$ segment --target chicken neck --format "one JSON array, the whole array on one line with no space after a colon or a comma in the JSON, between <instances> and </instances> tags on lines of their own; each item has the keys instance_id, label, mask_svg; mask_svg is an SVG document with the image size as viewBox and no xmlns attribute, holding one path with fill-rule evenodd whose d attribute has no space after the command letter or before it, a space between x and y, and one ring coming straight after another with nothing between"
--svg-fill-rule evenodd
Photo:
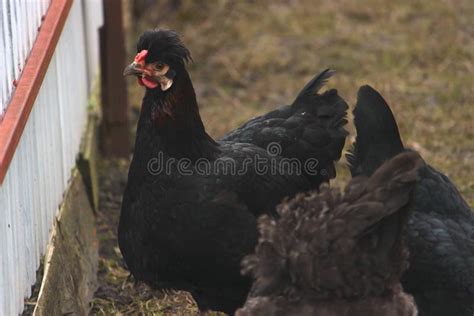
<instances>
[{"instance_id":1,"label":"chicken neck","mask_svg":"<svg viewBox=\"0 0 474 316\"><path fill-rule=\"evenodd\" d=\"M219 151L218 144L206 133L205 128L201 119L194 89L189 75L184 66L178 73L171 88L166 91L162 91L158 88L154 89L147 89L143 101L137 129L137 135L135 149L135 155L141 151L147 151L149 155L156 155L161 150L166 156L176 158L187 158L194 161L200 158L204 158L211 159L215 158Z\"/></svg>"}]
</instances>

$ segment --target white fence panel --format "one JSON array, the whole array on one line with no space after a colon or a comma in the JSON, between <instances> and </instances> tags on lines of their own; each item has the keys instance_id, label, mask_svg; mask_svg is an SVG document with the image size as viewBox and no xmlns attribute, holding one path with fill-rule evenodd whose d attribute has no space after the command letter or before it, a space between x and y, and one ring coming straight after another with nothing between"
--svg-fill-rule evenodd
<instances>
[{"instance_id":1,"label":"white fence panel","mask_svg":"<svg viewBox=\"0 0 474 316\"><path fill-rule=\"evenodd\" d=\"M0 81L0 118L5 111L9 100L14 90L14 80L18 80L29 53L37 36L38 28L41 23L41 17L45 14L50 3L50 0L1 0L0 7Z\"/></svg>"},{"instance_id":2,"label":"white fence panel","mask_svg":"<svg viewBox=\"0 0 474 316\"><path fill-rule=\"evenodd\" d=\"M97 29L102 23L102 12L101 1L92 0L76 1L73 4L57 46L25 128L3 183L0 187L0 315L16 315L22 312L25 298L30 296L31 286L35 281L40 258L45 252L53 222L66 189L75 163L87 117L87 105L90 80L97 74L99 59ZM48 8L49 0L0 0L1 15L0 47L2 55L0 59L1 71L1 102L0 113L6 109L13 90L11 82L19 77L21 69L33 43L42 14Z\"/></svg>"}]
</instances>

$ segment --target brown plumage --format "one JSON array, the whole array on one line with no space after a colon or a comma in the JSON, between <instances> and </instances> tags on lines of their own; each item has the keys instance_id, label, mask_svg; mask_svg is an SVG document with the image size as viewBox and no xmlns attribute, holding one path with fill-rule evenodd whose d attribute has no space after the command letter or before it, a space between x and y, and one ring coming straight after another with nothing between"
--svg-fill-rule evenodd
<instances>
[{"instance_id":1,"label":"brown plumage","mask_svg":"<svg viewBox=\"0 0 474 316\"><path fill-rule=\"evenodd\" d=\"M417 153L403 153L382 165L370 178L358 177L351 180L343 192L323 186L319 193L301 194L278 207L279 219L275 220L266 215L262 216L259 221L260 239L254 255L247 256L243 261L243 272L254 276L256 280L249 297L243 308L237 311L237 316L258 315L311 315L330 316L334 315L395 316L416 315L416 308L411 297L403 292L399 279L408 266L408 252L402 237L407 216L406 207L417 178L417 171L422 161Z\"/></svg>"}]
</instances>

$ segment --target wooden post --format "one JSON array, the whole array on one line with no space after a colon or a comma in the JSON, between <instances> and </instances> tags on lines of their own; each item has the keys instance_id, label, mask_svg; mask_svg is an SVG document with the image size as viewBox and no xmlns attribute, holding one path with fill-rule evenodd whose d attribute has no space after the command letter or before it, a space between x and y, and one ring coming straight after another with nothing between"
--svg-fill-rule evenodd
<instances>
[{"instance_id":1,"label":"wooden post","mask_svg":"<svg viewBox=\"0 0 474 316\"><path fill-rule=\"evenodd\" d=\"M126 57L122 16L122 2L114 0L103 0L104 14L104 24L100 31L101 66L102 120L100 127L100 148L105 157L128 157L130 153L130 145L128 125L127 100L127 94L125 81L122 74L125 65Z\"/></svg>"}]
</instances>

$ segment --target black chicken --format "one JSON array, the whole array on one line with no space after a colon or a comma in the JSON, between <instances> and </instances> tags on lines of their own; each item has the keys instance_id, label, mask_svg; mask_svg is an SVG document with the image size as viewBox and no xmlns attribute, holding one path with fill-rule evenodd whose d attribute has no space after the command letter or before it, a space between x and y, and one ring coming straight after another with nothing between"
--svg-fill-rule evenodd
<instances>
[{"instance_id":1,"label":"black chicken","mask_svg":"<svg viewBox=\"0 0 474 316\"><path fill-rule=\"evenodd\" d=\"M346 116L347 106L344 100L339 97L335 89L328 90L322 96L317 93L334 72L327 69L307 83L292 104L281 107L264 115L252 119L240 127L224 136L221 141L244 142L254 144L262 148L266 148L271 144L276 142L280 145L281 155L286 158L296 158L300 161L311 161L315 158L322 171L317 173L303 171L312 184L317 186L331 178L335 177L336 173L333 162L340 159L341 151L344 145L347 131L341 127L347 123Z\"/></svg>"},{"instance_id":2,"label":"black chicken","mask_svg":"<svg viewBox=\"0 0 474 316\"><path fill-rule=\"evenodd\" d=\"M159 289L178 289L190 291L201 310L211 309L232 313L243 304L251 284L251 278L240 276L240 262L243 256L252 252L257 241L256 219L259 215L274 211L275 207L284 197L319 186L322 181L327 181L333 174L333 160L339 159L346 135L344 128L347 105L333 90L318 96L317 91L328 77L328 72L323 73L301 92L298 103L280 112L277 131L273 130L274 138L252 134L252 140L267 137L259 143L263 146L229 140L216 142L206 132L201 120L192 83L185 66L191 55L175 32L166 30L146 31L138 40L136 61L125 69L124 75L136 75L139 83L146 88L137 129L136 143L124 195L118 231L119 245L127 266L135 278ZM281 151L287 154L296 153L296 157L305 157L305 151L316 154L312 158L324 157L323 162L317 165L317 172L301 173L286 167L271 170L271 166L282 166L282 156L263 149L269 143L280 143ZM291 122L293 116L300 128L296 131ZM299 144L297 148L287 149L293 144ZM292 143L285 143L287 137L291 137ZM338 109L331 112L327 109L332 107ZM308 116L304 121L300 116ZM274 127L270 120L269 127Z\"/></svg>"},{"instance_id":3,"label":"black chicken","mask_svg":"<svg viewBox=\"0 0 474 316\"><path fill-rule=\"evenodd\" d=\"M415 188L412 202L410 204L411 214L408 224L408 244L410 252L410 268L401 280L406 291L414 296L420 315L433 316L472 316L474 312L474 215L471 210L454 185L446 176L429 165L425 163L419 170L420 179ZM370 175L386 160L406 150L401 140L396 122L389 107L381 95L369 86L362 86L358 93L358 100L354 112L357 137L352 152L348 157L353 176Z\"/></svg>"},{"instance_id":4,"label":"black chicken","mask_svg":"<svg viewBox=\"0 0 474 316\"><path fill-rule=\"evenodd\" d=\"M412 297L404 293L400 284L401 276L408 266L408 252L402 237L407 217L407 204L417 179L417 169L423 163L418 154L411 152L401 154L382 165L369 179L363 176L353 178L342 195L339 190L322 187L320 193L299 194L293 199L278 206L279 219L275 220L265 214L259 220L260 239L255 254L245 257L242 264L244 273L251 273L256 279L244 308L237 310L236 316L304 316L308 315L331 316L416 316L416 308Z\"/></svg>"}]
</instances>

